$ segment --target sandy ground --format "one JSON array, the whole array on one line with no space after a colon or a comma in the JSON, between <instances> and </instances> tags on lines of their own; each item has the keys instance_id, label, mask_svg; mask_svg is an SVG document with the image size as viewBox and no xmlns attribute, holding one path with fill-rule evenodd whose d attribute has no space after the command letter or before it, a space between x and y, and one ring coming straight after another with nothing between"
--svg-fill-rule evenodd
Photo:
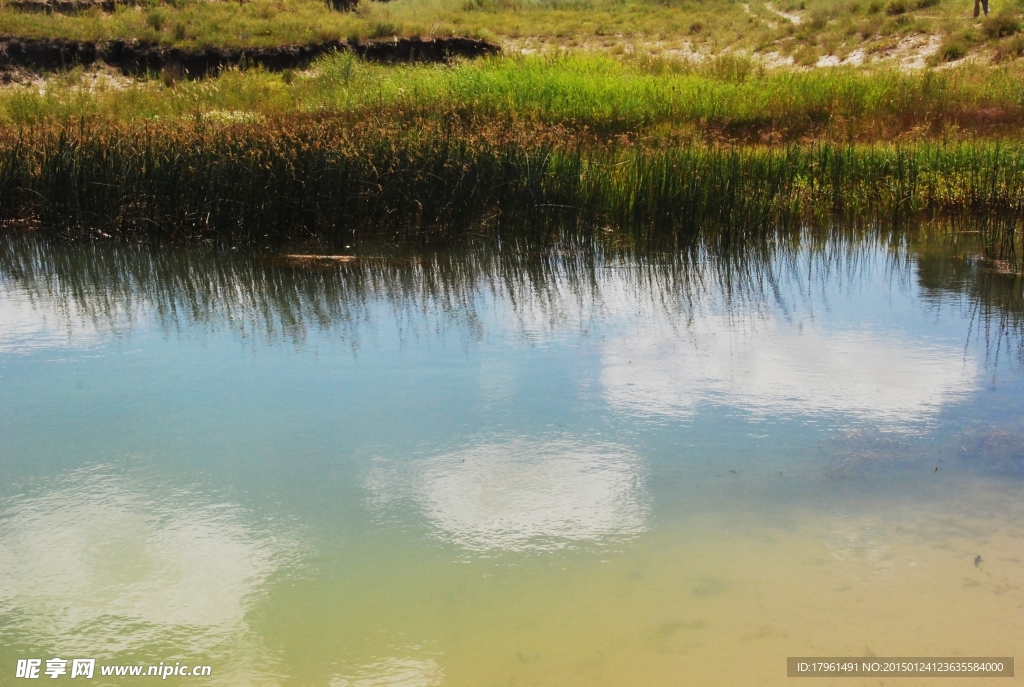
<instances>
[{"instance_id":1,"label":"sandy ground","mask_svg":"<svg viewBox=\"0 0 1024 687\"><path fill-rule=\"evenodd\" d=\"M912 34L895 42L885 39L867 43L853 50L843 57L834 54L824 55L812 67L797 67L793 58L777 50L750 53L736 50L736 54L747 54L767 68L794 68L801 69L867 65L890 66L909 71L926 68L928 59L939 49L943 37L938 34ZM570 43L558 38L536 37L508 39L503 42L503 49L508 53L527 55L550 54L566 51L599 52L629 55L648 55L655 57L701 62L716 55L702 50L686 38L677 41L643 40L621 35ZM979 55L973 55L942 67L954 66L970 59L977 59ZM795 15L785 15L787 19L800 19Z\"/></svg>"},{"instance_id":2,"label":"sandy ground","mask_svg":"<svg viewBox=\"0 0 1024 687\"><path fill-rule=\"evenodd\" d=\"M822 55L813 66L798 66L792 57L777 49L751 53L746 51L725 51L714 53L704 50L683 36L676 40L648 40L621 34L580 40L551 37L526 37L506 39L500 42L506 54L536 55L550 55L566 52L605 53L613 55L646 55L651 57L700 63L719 54L748 55L766 69L790 69L803 70L821 68L859 66L895 67L907 72L927 68L929 58L937 52L942 42L942 35L918 33L898 39L881 39L863 44L843 56L832 54ZM89 68L72 77L72 90L87 92L123 89L138 81L135 77L126 76L113 67L101 64ZM0 73L0 88L36 88L42 95L55 79L69 79L67 75L54 76L17 69ZM990 62L991 55L984 50L973 52L961 60L940 65L939 69L950 68L968 62ZM779 12L768 5L771 10L787 20L799 24L800 16Z\"/></svg>"}]
</instances>

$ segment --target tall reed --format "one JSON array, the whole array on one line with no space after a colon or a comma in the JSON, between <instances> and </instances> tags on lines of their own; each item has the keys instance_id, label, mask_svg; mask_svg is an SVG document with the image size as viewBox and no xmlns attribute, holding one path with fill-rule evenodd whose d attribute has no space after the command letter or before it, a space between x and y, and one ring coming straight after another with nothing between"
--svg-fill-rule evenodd
<instances>
[{"instance_id":1,"label":"tall reed","mask_svg":"<svg viewBox=\"0 0 1024 687\"><path fill-rule=\"evenodd\" d=\"M720 238L760 235L781 227L836 220L893 222L941 216L971 217L989 227L991 248L1008 252L1016 244L1024 208L1024 145L981 142L767 147L696 145L678 147L604 146L493 139L444 132L356 129L327 119L285 118L261 123L213 126L201 122L131 125L109 123L0 132L0 213L10 218L33 219L65 233L212 239L224 243L275 243L310 237L349 241L364 238L429 241L456 237L472 232L496 236L529 236L547 239L569 233L611 231L635 238L689 238L706 231Z\"/></svg>"}]
</instances>

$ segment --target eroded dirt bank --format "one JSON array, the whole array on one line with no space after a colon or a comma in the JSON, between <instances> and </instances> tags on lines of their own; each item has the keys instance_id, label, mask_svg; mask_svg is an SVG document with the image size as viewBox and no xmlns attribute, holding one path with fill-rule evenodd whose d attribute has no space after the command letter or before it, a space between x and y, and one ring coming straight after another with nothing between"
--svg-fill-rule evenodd
<instances>
[{"instance_id":1,"label":"eroded dirt bank","mask_svg":"<svg viewBox=\"0 0 1024 687\"><path fill-rule=\"evenodd\" d=\"M222 47L191 50L123 40L96 43L61 39L30 39L0 35L0 70L21 69L40 72L57 70L103 62L120 70L128 76L171 70L189 78L198 78L228 67L238 66L247 67L260 66L272 71L306 68L316 57L336 51L351 51L366 59L381 62L445 62L454 58L475 58L500 52L500 47L486 41L467 38L403 38L363 42L334 40L315 44L281 46L269 48L242 48Z\"/></svg>"}]
</instances>

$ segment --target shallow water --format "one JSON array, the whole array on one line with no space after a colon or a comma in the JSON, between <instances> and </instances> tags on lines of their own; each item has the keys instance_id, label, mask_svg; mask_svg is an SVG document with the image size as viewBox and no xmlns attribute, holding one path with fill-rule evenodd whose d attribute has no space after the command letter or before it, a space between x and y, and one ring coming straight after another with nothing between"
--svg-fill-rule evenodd
<instances>
[{"instance_id":1,"label":"shallow water","mask_svg":"<svg viewBox=\"0 0 1024 687\"><path fill-rule=\"evenodd\" d=\"M555 254L532 256L480 251L456 255L374 258L333 265L291 265L266 257L94 245L52 245L31 236L5 236L0 248L0 682L12 681L17 658L94 657L99 664L209 664L214 675L182 684L370 686L785 684L787 656L1012 656L1024 646L1024 381L1020 350L1020 283L950 249L862 240L762 250L744 256ZM134 684L147 679L98 677L91 684Z\"/></svg>"}]
</instances>

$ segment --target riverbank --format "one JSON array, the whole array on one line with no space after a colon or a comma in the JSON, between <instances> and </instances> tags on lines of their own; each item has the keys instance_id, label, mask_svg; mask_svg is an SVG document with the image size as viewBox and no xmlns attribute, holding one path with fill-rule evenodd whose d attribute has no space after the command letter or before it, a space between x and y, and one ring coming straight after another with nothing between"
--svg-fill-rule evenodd
<instances>
[{"instance_id":1,"label":"riverbank","mask_svg":"<svg viewBox=\"0 0 1024 687\"><path fill-rule=\"evenodd\" d=\"M606 57L492 58L449 65L379 65L344 53L318 59L307 72L230 69L202 82L161 78L106 82L81 71L0 92L0 214L11 221L41 226L75 237L120 236L242 244L314 241L342 244L363 240L437 242L472 234L545 240L568 232L607 233L626 241L652 239L687 240L704 231L729 240L809 223L898 221L965 216L985 226L993 246L1015 247L1024 206L1024 94L1016 67L975 68L914 73L846 69L800 72L765 71L748 59L729 56L699 64L673 60L623 60Z\"/></svg>"},{"instance_id":2,"label":"riverbank","mask_svg":"<svg viewBox=\"0 0 1024 687\"><path fill-rule=\"evenodd\" d=\"M145 77L160 73L166 80L195 79L218 74L229 68L261 68L269 71L304 70L317 58L346 52L368 61L387 63L446 63L459 58L471 59L500 53L500 47L485 41L454 37L424 39L420 37L369 41L327 41L318 43L257 48L198 48L188 49L120 40L102 42L72 41L61 39L24 39L13 36L0 36L0 72L19 70L40 74L101 64L118 69L123 75Z\"/></svg>"},{"instance_id":3,"label":"riverbank","mask_svg":"<svg viewBox=\"0 0 1024 687\"><path fill-rule=\"evenodd\" d=\"M5 32L22 38L95 42L127 41L182 50L277 48L281 46L418 37L465 37L489 40L512 54L534 54L564 50L704 59L727 54L751 56L768 66L814 67L882 64L912 68L971 60L982 63L1015 61L1024 53L1020 7L994 4L992 16L972 17L970 5L954 0L797 0L704 3L685 0L670 3L653 0L392 0L386 3L367 0L248 0L238 3L205 2L200 0L89 0L0 0L0 23Z\"/></svg>"}]
</instances>

